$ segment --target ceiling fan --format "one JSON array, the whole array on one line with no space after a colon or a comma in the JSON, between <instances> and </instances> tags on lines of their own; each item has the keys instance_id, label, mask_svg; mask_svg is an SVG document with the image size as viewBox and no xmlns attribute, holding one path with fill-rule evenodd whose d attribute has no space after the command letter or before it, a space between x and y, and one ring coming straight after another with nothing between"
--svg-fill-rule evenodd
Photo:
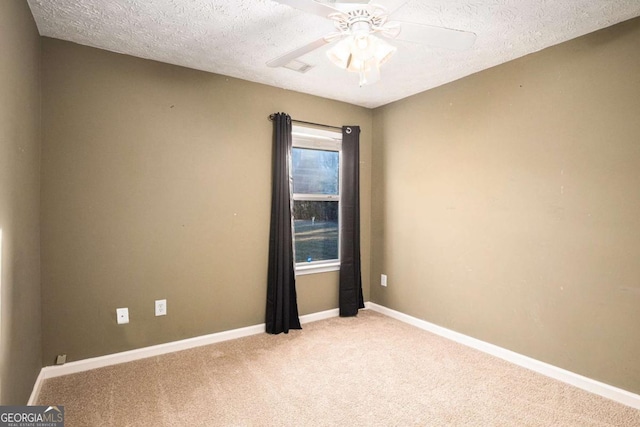
<instances>
[{"instance_id":1,"label":"ceiling fan","mask_svg":"<svg viewBox=\"0 0 640 427\"><path fill-rule=\"evenodd\" d=\"M387 6L372 4L367 0L273 0L296 9L332 20L337 31L291 51L266 63L270 67L286 66L302 56L327 44L338 42L326 52L328 57L335 65L348 71L359 73L360 86L374 83L380 79L380 66L386 62L398 48L386 42L383 38L399 40L456 50L469 49L475 42L476 34L466 31L401 21L390 21L389 17L409 0L382 0Z\"/></svg>"}]
</instances>

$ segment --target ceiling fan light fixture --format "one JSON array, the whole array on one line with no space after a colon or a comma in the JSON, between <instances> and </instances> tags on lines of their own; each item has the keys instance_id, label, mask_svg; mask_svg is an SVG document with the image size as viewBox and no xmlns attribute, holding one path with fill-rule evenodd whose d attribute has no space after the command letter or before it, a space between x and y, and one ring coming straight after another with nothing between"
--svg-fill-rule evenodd
<instances>
[{"instance_id":1,"label":"ceiling fan light fixture","mask_svg":"<svg viewBox=\"0 0 640 427\"><path fill-rule=\"evenodd\" d=\"M339 68L360 74L360 86L376 82L380 77L380 67L387 62L397 49L379 37L457 50L469 49L475 41L477 34L467 31L401 21L390 21L390 16L409 0L392 0L389 8L370 3L374 0L274 0L277 2L333 21L335 31L322 38L285 54L266 63L271 67L281 67L326 44L335 43L326 53L329 59Z\"/></svg>"},{"instance_id":2,"label":"ceiling fan light fixture","mask_svg":"<svg viewBox=\"0 0 640 427\"><path fill-rule=\"evenodd\" d=\"M364 35L366 36L359 36L355 37L355 41L358 49L360 50L364 50L368 48L370 40L368 35Z\"/></svg>"},{"instance_id":3,"label":"ceiling fan light fixture","mask_svg":"<svg viewBox=\"0 0 640 427\"><path fill-rule=\"evenodd\" d=\"M374 55L378 63L378 65L382 65L388 61L391 57L397 50L397 48L379 38L374 36L370 36L373 45Z\"/></svg>"},{"instance_id":4,"label":"ceiling fan light fixture","mask_svg":"<svg viewBox=\"0 0 640 427\"><path fill-rule=\"evenodd\" d=\"M380 76L379 67L389 59L397 49L396 47L375 36L370 34L364 35L359 34L357 35L349 35L327 51L328 58L337 66L352 72L356 72L360 74L360 86L374 83L379 80Z\"/></svg>"},{"instance_id":5,"label":"ceiling fan light fixture","mask_svg":"<svg viewBox=\"0 0 640 427\"><path fill-rule=\"evenodd\" d=\"M347 69L352 54L351 52L352 36L342 39L337 43L330 49L326 53L330 61L340 68Z\"/></svg>"}]
</instances>

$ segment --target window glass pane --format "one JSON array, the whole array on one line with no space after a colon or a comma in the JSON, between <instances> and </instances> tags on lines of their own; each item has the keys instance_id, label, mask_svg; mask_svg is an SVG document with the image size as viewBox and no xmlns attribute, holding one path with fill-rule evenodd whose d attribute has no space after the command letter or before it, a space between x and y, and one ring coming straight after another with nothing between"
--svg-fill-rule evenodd
<instances>
[{"instance_id":1,"label":"window glass pane","mask_svg":"<svg viewBox=\"0 0 640 427\"><path fill-rule=\"evenodd\" d=\"M338 259L338 201L294 201L294 219L296 263L317 261L334 260Z\"/></svg>"},{"instance_id":2,"label":"window glass pane","mask_svg":"<svg viewBox=\"0 0 640 427\"><path fill-rule=\"evenodd\" d=\"M293 192L300 194L314 194L337 195L339 188L339 152L293 147L292 155Z\"/></svg>"}]
</instances>

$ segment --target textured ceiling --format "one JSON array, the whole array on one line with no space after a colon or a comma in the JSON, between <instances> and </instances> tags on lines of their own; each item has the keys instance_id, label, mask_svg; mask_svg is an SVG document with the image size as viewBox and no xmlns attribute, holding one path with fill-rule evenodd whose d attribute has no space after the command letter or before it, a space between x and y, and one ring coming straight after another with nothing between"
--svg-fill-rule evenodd
<instances>
[{"instance_id":1,"label":"textured ceiling","mask_svg":"<svg viewBox=\"0 0 640 427\"><path fill-rule=\"evenodd\" d=\"M471 31L478 35L474 47L465 51L453 51L393 40L399 51L381 68L382 80L372 86L358 87L358 75L341 70L328 61L323 47L299 59L314 67L304 74L283 68L268 68L266 62L334 31L332 21L293 9L270 0L107 0L28 0L41 35L117 52L225 75L369 107L376 107L446 83L499 64L640 15L640 0L410 0L392 15L392 19ZM385 0L374 2L384 5Z\"/></svg>"}]
</instances>

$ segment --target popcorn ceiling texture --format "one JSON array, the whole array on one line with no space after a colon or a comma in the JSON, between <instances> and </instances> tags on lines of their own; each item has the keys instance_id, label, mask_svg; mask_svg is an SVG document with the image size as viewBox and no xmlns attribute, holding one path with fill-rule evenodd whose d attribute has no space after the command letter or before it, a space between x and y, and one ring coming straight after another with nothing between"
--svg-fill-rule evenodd
<instances>
[{"instance_id":1,"label":"popcorn ceiling texture","mask_svg":"<svg viewBox=\"0 0 640 427\"><path fill-rule=\"evenodd\" d=\"M407 21L475 32L478 37L473 49L461 52L392 40L399 50L382 69L382 80L375 85L359 88L357 75L337 68L325 58L326 46L299 58L314 67L304 75L284 68L268 68L266 62L296 48L316 40L333 31L332 21L293 9L270 0L158 0L150 1L128 0L28 0L41 35L126 54L211 72L369 107L376 107L426 90L525 55L640 15L640 0L541 0L533 1L511 0L410 0L391 16L393 20ZM384 6L385 0L376 1Z\"/></svg>"}]
</instances>

